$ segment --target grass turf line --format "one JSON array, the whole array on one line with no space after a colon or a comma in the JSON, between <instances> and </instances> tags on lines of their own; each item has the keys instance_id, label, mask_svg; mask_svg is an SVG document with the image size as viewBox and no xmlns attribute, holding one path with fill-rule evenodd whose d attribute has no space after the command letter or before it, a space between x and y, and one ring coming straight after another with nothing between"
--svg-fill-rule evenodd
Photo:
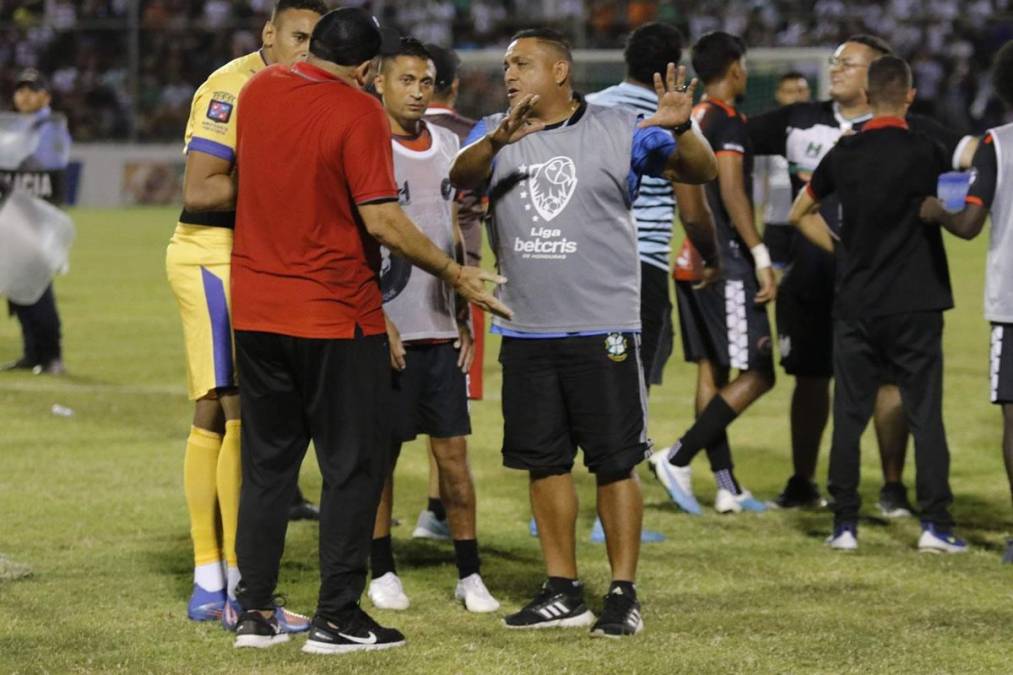
<instances>
[{"instance_id":1,"label":"grass turf line","mask_svg":"<svg viewBox=\"0 0 1013 675\"><path fill-rule=\"evenodd\" d=\"M647 526L666 533L668 542L643 547L639 579L647 632L630 642L591 641L583 631L506 632L495 615L470 616L451 599L456 575L450 545L409 540L415 516L425 503L425 460L420 442L405 447L397 475L395 553L413 607L407 612L374 612L377 618L406 632L408 647L383 653L326 658L298 654L300 640L267 651L236 652L222 629L185 620L192 561L182 486L182 452L193 406L185 399L180 321L164 276L164 251L177 214L169 209L81 210L73 212L78 228L70 275L56 280L69 376L59 380L12 373L0 377L0 552L32 567L32 578L0 584L0 672L196 671L313 672L571 672L1006 672L1013 611L1012 569L999 566L999 550L1011 528L1010 505L1000 456L1000 412L988 403L988 327L981 315L985 238L970 244L947 238L958 309L946 313L946 407L959 532L969 538L974 551L960 558L916 554L917 522L863 522L857 555L833 555L821 544L831 525L828 513L774 513L720 517L709 509L715 488L704 460L696 463L695 487L709 513L700 519L677 513L653 478L643 471ZM529 537L526 476L500 467L501 423L496 339L489 337L486 357L487 401L473 404L472 464L477 483L484 578L509 612L529 599L544 575L536 540ZM730 433L739 479L760 498L773 498L790 472L787 411L791 380L780 374L778 387L735 423ZM691 422L693 375L677 348L661 386L652 392L650 436L667 445ZM312 612L317 585L316 528L310 523L291 524L279 585L294 610ZM586 541L594 509L592 481L579 469L579 562L596 612L609 577L603 546ZM863 512L870 515L881 480L874 440L865 436ZM0 360L14 359L21 349L17 322L0 321ZM315 499L321 480L311 456L303 467L303 487ZM54 402L74 409L72 418L51 415ZM825 483L826 437L818 477ZM915 482L910 455L907 484Z\"/></svg>"}]
</instances>

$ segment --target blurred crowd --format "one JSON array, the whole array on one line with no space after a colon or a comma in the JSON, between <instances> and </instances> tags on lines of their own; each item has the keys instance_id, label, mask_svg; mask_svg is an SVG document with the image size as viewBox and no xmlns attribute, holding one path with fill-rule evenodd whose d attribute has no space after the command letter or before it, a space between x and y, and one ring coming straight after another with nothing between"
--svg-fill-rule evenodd
<instances>
[{"instance_id":1,"label":"blurred crowd","mask_svg":"<svg viewBox=\"0 0 1013 675\"><path fill-rule=\"evenodd\" d=\"M882 36L913 65L919 94L919 108L961 132L977 131L1000 121L1001 109L988 84L989 62L997 47L1013 36L1013 0L454 0L353 0L340 5L362 5L372 10L383 21L428 42L451 45L461 50L502 47L516 30L535 25L551 26L569 35L578 47L607 49L620 47L625 33L643 23L658 20L674 23L692 37L717 28L743 36L750 47L833 46L850 34L868 32ZM9 92L18 69L35 66L52 76L56 107L66 112L77 141L135 138L142 140L174 140L180 136L194 89L216 66L258 47L260 31L273 0L0 0L0 91ZM138 55L136 68L130 67L132 46Z\"/></svg>"}]
</instances>

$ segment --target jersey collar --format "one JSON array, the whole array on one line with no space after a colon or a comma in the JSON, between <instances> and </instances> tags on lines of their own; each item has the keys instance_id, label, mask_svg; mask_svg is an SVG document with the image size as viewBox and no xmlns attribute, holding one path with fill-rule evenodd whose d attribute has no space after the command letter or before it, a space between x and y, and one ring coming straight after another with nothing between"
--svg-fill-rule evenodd
<instances>
[{"instance_id":1,"label":"jersey collar","mask_svg":"<svg viewBox=\"0 0 1013 675\"><path fill-rule=\"evenodd\" d=\"M907 121L901 117L891 116L885 116L881 117L875 117L866 122L862 128L862 132L886 128L898 128L906 130L909 128Z\"/></svg>"},{"instance_id":2,"label":"jersey collar","mask_svg":"<svg viewBox=\"0 0 1013 675\"><path fill-rule=\"evenodd\" d=\"M314 81L342 81L339 77L320 68L304 61L301 61L291 66L291 71L307 79Z\"/></svg>"},{"instance_id":3,"label":"jersey collar","mask_svg":"<svg viewBox=\"0 0 1013 675\"><path fill-rule=\"evenodd\" d=\"M834 116L842 130L849 131L856 125L861 124L872 118L872 115L871 111L869 112L851 119L844 117L840 110L839 104L834 100L832 103L832 108Z\"/></svg>"}]
</instances>

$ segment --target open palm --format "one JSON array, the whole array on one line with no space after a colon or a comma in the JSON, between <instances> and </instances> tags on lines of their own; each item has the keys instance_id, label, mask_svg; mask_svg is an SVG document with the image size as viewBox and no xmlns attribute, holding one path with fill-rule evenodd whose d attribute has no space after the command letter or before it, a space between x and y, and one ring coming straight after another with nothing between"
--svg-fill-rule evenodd
<instances>
[{"instance_id":1,"label":"open palm","mask_svg":"<svg viewBox=\"0 0 1013 675\"><path fill-rule=\"evenodd\" d=\"M683 124L689 120L693 106L693 97L697 82L696 77L687 85L685 85L686 67L682 66L676 67L674 63L669 63L664 79L659 72L654 74L654 84L659 103L657 112L650 117L643 120L638 126L643 127L656 126L671 129Z\"/></svg>"}]
</instances>

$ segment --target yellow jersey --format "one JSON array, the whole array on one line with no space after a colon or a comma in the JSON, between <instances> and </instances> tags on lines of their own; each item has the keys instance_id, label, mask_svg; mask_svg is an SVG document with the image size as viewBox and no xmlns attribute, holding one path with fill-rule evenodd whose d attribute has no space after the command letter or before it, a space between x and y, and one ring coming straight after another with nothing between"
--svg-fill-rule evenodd
<instances>
[{"instance_id":1,"label":"yellow jersey","mask_svg":"<svg viewBox=\"0 0 1013 675\"><path fill-rule=\"evenodd\" d=\"M233 162L235 158L236 140L237 100L241 89L252 76L268 65L259 50L229 62L213 72L197 90L193 98L184 138L184 153L198 151Z\"/></svg>"}]
</instances>

